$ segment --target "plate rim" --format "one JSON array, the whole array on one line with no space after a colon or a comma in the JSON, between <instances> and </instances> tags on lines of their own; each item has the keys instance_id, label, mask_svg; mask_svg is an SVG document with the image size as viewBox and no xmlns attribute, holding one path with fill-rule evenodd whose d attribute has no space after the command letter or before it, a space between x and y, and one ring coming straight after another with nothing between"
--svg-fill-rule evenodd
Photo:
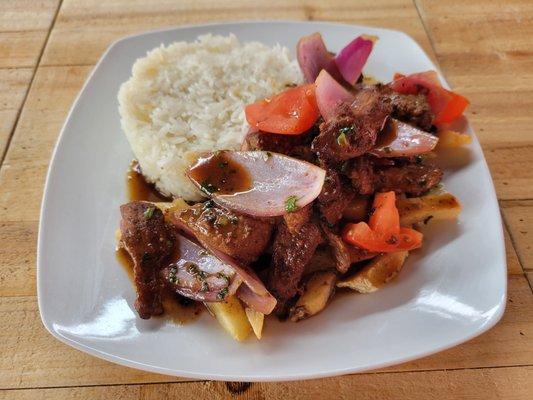
<instances>
[{"instance_id":1,"label":"plate rim","mask_svg":"<svg viewBox=\"0 0 533 400\"><path fill-rule=\"evenodd\" d=\"M503 279L503 292L496 310L484 325L467 335L435 347L429 351L421 351L415 354L357 367L338 368L322 372L312 373L273 375L256 374L240 375L189 372L185 370L172 369L144 363L115 355L87 345L62 335L53 328L53 321L48 320L43 310L42 297L42 275L43 271L42 248L44 247L45 233L46 220L50 178L55 167L58 152L64 139L67 126L75 111L79 106L79 101L93 77L101 67L102 63L115 48L131 39L154 34L185 30L193 28L207 28L217 26L240 25L266 25L279 24L344 26L387 31L403 36L427 56L436 68L445 87L450 87L443 74L437 61L433 59L412 36L400 30L357 24L340 23L322 20L305 21L299 20L238 20L236 21L213 22L202 24L190 24L144 31L119 38L108 46L92 69L75 98L65 118L50 158L43 190L38 228L36 270L37 290L37 300L40 317L45 329L54 337L61 342L92 356L121 365L149 372L192 379L249 382L277 382L323 378L363 372L400 364L432 355L466 342L488 331L500 321L505 311L508 287L507 276L507 263L503 224L500 211L496 214L498 229L498 245L501 258L497 263L502 265ZM498 204L498 198L483 149L480 145L474 130L472 128L473 144L479 147L483 163L489 174L489 191L494 201Z\"/></svg>"}]
</instances>

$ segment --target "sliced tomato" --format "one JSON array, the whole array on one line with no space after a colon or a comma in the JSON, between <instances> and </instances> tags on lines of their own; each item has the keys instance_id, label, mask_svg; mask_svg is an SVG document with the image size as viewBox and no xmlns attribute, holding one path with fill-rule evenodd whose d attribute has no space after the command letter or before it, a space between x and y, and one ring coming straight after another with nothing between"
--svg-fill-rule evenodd
<instances>
[{"instance_id":1,"label":"sliced tomato","mask_svg":"<svg viewBox=\"0 0 533 400\"><path fill-rule=\"evenodd\" d=\"M435 71L425 71L427 72L418 73L407 76L399 74L395 74L393 82L390 83L391 88L397 92L405 94L412 94L425 93L431 109L435 116L433 123L436 124L448 123L453 121L461 116L470 102L464 97L454 92L448 90L442 87Z\"/></svg>"},{"instance_id":2,"label":"sliced tomato","mask_svg":"<svg viewBox=\"0 0 533 400\"><path fill-rule=\"evenodd\" d=\"M376 193L373 204L372 213L369 220L369 226L373 231L382 235L398 235L400 227L400 221L398 209L396 207L396 198L395 193L391 191L392 192L380 193Z\"/></svg>"},{"instance_id":3,"label":"sliced tomato","mask_svg":"<svg viewBox=\"0 0 533 400\"><path fill-rule=\"evenodd\" d=\"M395 202L395 192L377 193L373 204L373 212L368 224L364 222L353 224L347 224L343 232L343 238L346 242L369 251L374 252L382 253L416 249L421 246L423 238L421 233L410 228L400 227L399 218L399 214Z\"/></svg>"},{"instance_id":4,"label":"sliced tomato","mask_svg":"<svg viewBox=\"0 0 533 400\"><path fill-rule=\"evenodd\" d=\"M289 89L269 99L265 99L261 101L246 106L245 111L247 121L252 126L264 132L293 135L304 133L311 128L318 118L319 114L315 96L315 84L308 84Z\"/></svg>"}]
</instances>

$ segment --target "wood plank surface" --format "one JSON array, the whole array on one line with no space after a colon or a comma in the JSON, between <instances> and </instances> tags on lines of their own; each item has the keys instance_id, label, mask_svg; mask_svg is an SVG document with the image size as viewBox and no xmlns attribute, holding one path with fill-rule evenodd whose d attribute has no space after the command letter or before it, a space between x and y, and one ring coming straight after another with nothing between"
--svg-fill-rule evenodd
<instances>
[{"instance_id":1,"label":"wood plank surface","mask_svg":"<svg viewBox=\"0 0 533 400\"><path fill-rule=\"evenodd\" d=\"M533 195L533 132L533 52L531 46L533 27L533 3L527 0L495 1L382 0L370 1L333 0L327 3L317 0L275 0L253 4L244 0L197 0L148 2L121 0L64 0L50 35L23 109L23 100L60 0L0 0L0 155L20 112L16 128L0 172L0 320L4 328L0 331L0 390L0 399L113 398L135 399L186 398L310 398L334 393L336 398L393 399L441 398L458 399L524 399L533 397L533 253L531 246ZM68 111L92 66L111 42L123 36L147 30L189 24L241 19L327 20L387 27L405 31L415 38L430 55L438 60L443 72L452 86L469 97L472 103L468 113L482 144L493 175L504 218L509 279L507 309L500 323L486 333L466 343L436 355L371 373L302 382L267 384L245 384L202 382L176 383L180 379L126 368L91 357L64 345L51 337L41 325L35 293L35 249L43 184L51 152Z\"/></svg>"},{"instance_id":2,"label":"wood plank surface","mask_svg":"<svg viewBox=\"0 0 533 400\"><path fill-rule=\"evenodd\" d=\"M7 147L8 141L13 129L33 75L34 70L60 0L31 1L27 0L0 0L0 163Z\"/></svg>"},{"instance_id":3,"label":"wood plank surface","mask_svg":"<svg viewBox=\"0 0 533 400\"><path fill-rule=\"evenodd\" d=\"M0 160L5 151L9 137L13 130L17 116L22 105L23 100L26 94L33 72L33 68L19 68L15 69L9 68L0 68Z\"/></svg>"},{"instance_id":4,"label":"wood plank surface","mask_svg":"<svg viewBox=\"0 0 533 400\"><path fill-rule=\"evenodd\" d=\"M533 2L526 0L496 1L475 0L466 2L462 0L415 0L416 4L426 28L441 68L451 85L470 99L471 105L467 114L483 146L500 199L533 199L533 168L524 168L525 165L533 165L533 137L531 128L533 124L533 52L531 42L533 35Z\"/></svg>"},{"instance_id":5,"label":"wood plank surface","mask_svg":"<svg viewBox=\"0 0 533 400\"><path fill-rule=\"evenodd\" d=\"M59 4L59 0L0 0L0 68L35 67Z\"/></svg>"},{"instance_id":6,"label":"wood plank surface","mask_svg":"<svg viewBox=\"0 0 533 400\"><path fill-rule=\"evenodd\" d=\"M509 228L513 243L515 247L524 270L528 271L533 271L533 200L527 201L518 201L502 202L502 212L505 220Z\"/></svg>"},{"instance_id":7,"label":"wood plank surface","mask_svg":"<svg viewBox=\"0 0 533 400\"><path fill-rule=\"evenodd\" d=\"M124 36L149 30L182 25L227 21L250 20L324 20L377 26L403 30L414 37L428 53L432 54L432 50L416 10L411 0L336 0L333 4L319 0L304 0L298 1L276 0L261 2L252 2L245 0L202 0L173 2L169 1L152 3L147 11L146 0L114 0L103 2L96 0L70 0L64 2L50 38L50 43L43 56L43 65L79 65L94 64L109 45L114 41Z\"/></svg>"},{"instance_id":8,"label":"wood plank surface","mask_svg":"<svg viewBox=\"0 0 533 400\"><path fill-rule=\"evenodd\" d=\"M102 399L133 399L154 400L176 398L183 400L212 400L232 398L241 399L295 400L321 398L372 400L401 400L434 399L460 400L471 399L498 400L504 399L509 400L528 399L533 391L533 367L480 369L432 371L401 373L385 373L363 374L308 381L276 383L258 383L200 382L165 384L135 385L17 390L0 392L0 400L9 400Z\"/></svg>"}]
</instances>

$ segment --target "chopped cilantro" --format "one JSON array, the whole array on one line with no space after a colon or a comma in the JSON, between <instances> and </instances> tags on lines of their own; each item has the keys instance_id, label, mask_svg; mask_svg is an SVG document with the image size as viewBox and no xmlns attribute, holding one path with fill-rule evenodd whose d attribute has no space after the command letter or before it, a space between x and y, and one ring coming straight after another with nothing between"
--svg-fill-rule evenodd
<instances>
[{"instance_id":1,"label":"chopped cilantro","mask_svg":"<svg viewBox=\"0 0 533 400\"><path fill-rule=\"evenodd\" d=\"M144 212L143 214L145 218L150 219L152 217L155 210L155 207L148 207Z\"/></svg>"},{"instance_id":2,"label":"chopped cilantro","mask_svg":"<svg viewBox=\"0 0 533 400\"><path fill-rule=\"evenodd\" d=\"M214 185L206 181L204 181L201 185L200 189L205 193L209 195L218 190Z\"/></svg>"},{"instance_id":3,"label":"chopped cilantro","mask_svg":"<svg viewBox=\"0 0 533 400\"><path fill-rule=\"evenodd\" d=\"M224 300L227 295L229 291L230 290L226 287L227 288L222 289L218 292L217 297L220 300Z\"/></svg>"},{"instance_id":4,"label":"chopped cilantro","mask_svg":"<svg viewBox=\"0 0 533 400\"><path fill-rule=\"evenodd\" d=\"M229 285L230 281L230 278L226 275L222 273L218 273L217 276L217 277L225 280L228 285Z\"/></svg>"},{"instance_id":5,"label":"chopped cilantro","mask_svg":"<svg viewBox=\"0 0 533 400\"><path fill-rule=\"evenodd\" d=\"M297 211L299 208L300 207L296 204L298 199L296 196L290 196L286 199L285 204L285 210L289 213L291 213Z\"/></svg>"},{"instance_id":6,"label":"chopped cilantro","mask_svg":"<svg viewBox=\"0 0 533 400\"><path fill-rule=\"evenodd\" d=\"M337 144L342 147L345 147L349 145L348 140L345 133L342 133L337 136Z\"/></svg>"},{"instance_id":7,"label":"chopped cilantro","mask_svg":"<svg viewBox=\"0 0 533 400\"><path fill-rule=\"evenodd\" d=\"M225 226L229 224L230 223L230 219L226 216L225 215L220 215L216 221L216 225L221 226Z\"/></svg>"}]
</instances>

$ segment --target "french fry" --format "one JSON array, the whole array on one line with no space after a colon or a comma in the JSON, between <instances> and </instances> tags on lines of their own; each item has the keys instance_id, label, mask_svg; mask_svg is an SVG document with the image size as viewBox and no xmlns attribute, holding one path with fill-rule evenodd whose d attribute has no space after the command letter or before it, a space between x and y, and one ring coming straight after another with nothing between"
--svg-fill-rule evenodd
<instances>
[{"instance_id":1,"label":"french fry","mask_svg":"<svg viewBox=\"0 0 533 400\"><path fill-rule=\"evenodd\" d=\"M336 287L346 287L357 291L361 293L370 293L379 289L396 276L403 266L408 255L408 251L398 251L400 252L387 253L376 257L367 265L352 275L338 282Z\"/></svg>"},{"instance_id":2,"label":"french fry","mask_svg":"<svg viewBox=\"0 0 533 400\"><path fill-rule=\"evenodd\" d=\"M312 275L306 285L304 292L295 305L289 312L289 317L291 321L296 322L310 317L317 314L324 309L328 301L334 292L336 279L336 273L332 271L319 271Z\"/></svg>"},{"instance_id":3,"label":"french fry","mask_svg":"<svg viewBox=\"0 0 533 400\"><path fill-rule=\"evenodd\" d=\"M249 336L252 331L252 328L249 322L241 302L234 296L226 297L226 300L219 302L204 303L207 308L215 317L224 330L230 334L236 341L243 341Z\"/></svg>"},{"instance_id":4,"label":"french fry","mask_svg":"<svg viewBox=\"0 0 533 400\"><path fill-rule=\"evenodd\" d=\"M264 322L264 314L254 310L252 308L246 307L245 310L246 315L255 335L257 339L261 339L262 335L262 331Z\"/></svg>"},{"instance_id":5,"label":"french fry","mask_svg":"<svg viewBox=\"0 0 533 400\"><path fill-rule=\"evenodd\" d=\"M436 148L454 148L463 146L471 143L472 139L470 135L461 133L455 131L449 130L444 130L438 133L439 140Z\"/></svg>"},{"instance_id":6,"label":"french fry","mask_svg":"<svg viewBox=\"0 0 533 400\"><path fill-rule=\"evenodd\" d=\"M397 205L400 217L400 222L401 226L410 226L415 223L426 222L431 219L437 220L456 219L461 211L461 205L456 197L449 193L438 193L436 194L429 194L425 196L412 198L398 198Z\"/></svg>"}]
</instances>

